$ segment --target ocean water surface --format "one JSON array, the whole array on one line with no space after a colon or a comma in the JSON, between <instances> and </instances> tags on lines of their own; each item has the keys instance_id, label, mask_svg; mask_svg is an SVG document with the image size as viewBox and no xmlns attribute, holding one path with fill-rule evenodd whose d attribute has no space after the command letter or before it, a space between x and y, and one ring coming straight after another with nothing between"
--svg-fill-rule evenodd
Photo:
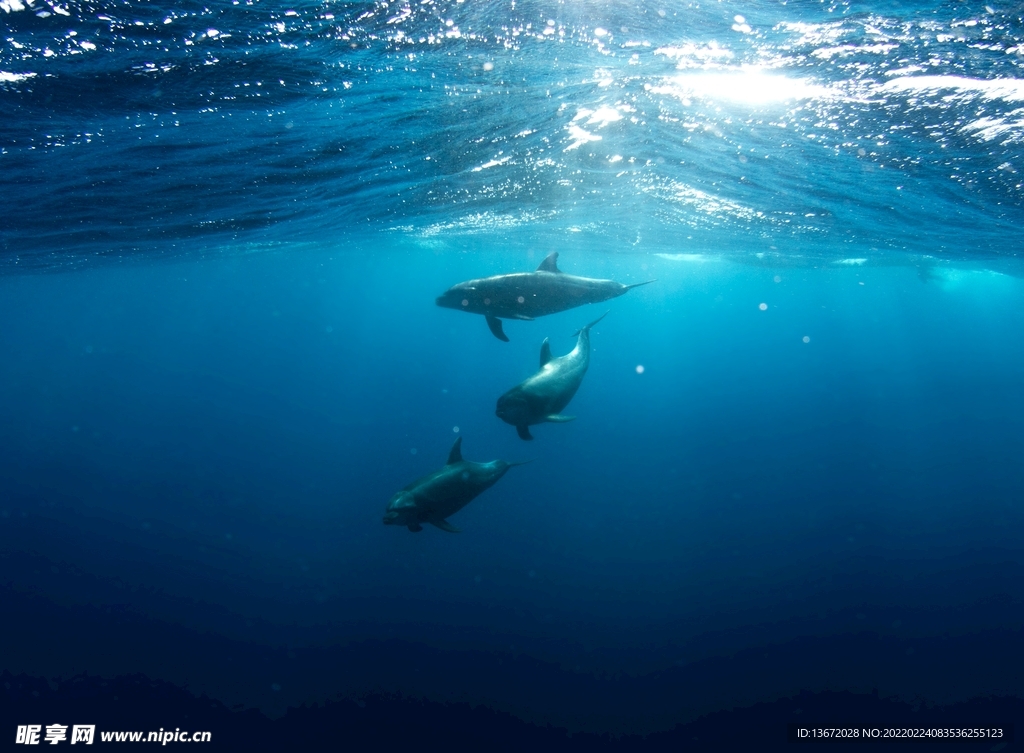
<instances>
[{"instance_id":1,"label":"ocean water surface","mask_svg":"<svg viewBox=\"0 0 1024 753\"><path fill-rule=\"evenodd\" d=\"M777 703L777 744L800 715L820 694L841 692L931 708L1024 695L1024 264L1024 16L1017 3L493 1L232 3L0 0L0 604L0 666L15 724L70 722L25 689L136 676L272 719L327 700L453 702L579 733L653 735L719 712ZM435 306L435 297L460 280L534 269L554 250L564 273L648 284L611 301L504 326L510 343L493 338L482 317ZM461 533L382 526L381 515L395 491L441 466L457 437L467 460L527 460L451 519ZM557 357L572 349L574 331L608 311L593 331L591 368L568 409L576 421L535 426L529 443L493 414L498 396L534 372L544 337ZM186 726L179 712L164 711L160 726Z\"/></svg>"}]
</instances>

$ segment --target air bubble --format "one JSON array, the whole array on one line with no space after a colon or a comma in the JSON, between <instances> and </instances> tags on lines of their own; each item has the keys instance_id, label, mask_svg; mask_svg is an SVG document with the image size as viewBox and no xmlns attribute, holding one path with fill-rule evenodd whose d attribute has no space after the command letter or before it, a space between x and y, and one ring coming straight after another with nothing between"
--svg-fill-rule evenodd
<instances>
[{"instance_id":1,"label":"air bubble","mask_svg":"<svg viewBox=\"0 0 1024 753\"><path fill-rule=\"evenodd\" d=\"M642 365L637 365L635 368L636 373L639 374L643 374L646 368Z\"/></svg>"},{"instance_id":2,"label":"air bubble","mask_svg":"<svg viewBox=\"0 0 1024 753\"><path fill-rule=\"evenodd\" d=\"M802 338L802 342L806 344L810 342L811 338L809 336L805 336Z\"/></svg>"},{"instance_id":3,"label":"air bubble","mask_svg":"<svg viewBox=\"0 0 1024 753\"><path fill-rule=\"evenodd\" d=\"M460 431L460 427L456 425L457 426L453 426L453 432L455 433L459 433Z\"/></svg>"},{"instance_id":4,"label":"air bubble","mask_svg":"<svg viewBox=\"0 0 1024 753\"><path fill-rule=\"evenodd\" d=\"M759 308L761 311L765 311L768 309L768 305L763 302L759 304Z\"/></svg>"}]
</instances>

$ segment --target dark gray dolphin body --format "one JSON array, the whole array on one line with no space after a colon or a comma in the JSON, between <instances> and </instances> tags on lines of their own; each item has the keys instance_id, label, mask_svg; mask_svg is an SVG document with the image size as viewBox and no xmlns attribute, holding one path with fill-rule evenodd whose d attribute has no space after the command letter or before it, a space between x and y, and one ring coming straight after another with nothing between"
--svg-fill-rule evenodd
<instances>
[{"instance_id":1,"label":"dark gray dolphin body","mask_svg":"<svg viewBox=\"0 0 1024 753\"><path fill-rule=\"evenodd\" d=\"M497 404L496 415L506 422L516 427L518 435L525 440L533 439L528 426L546 422L566 422L574 420L574 416L560 416L560 411L566 407L577 391L589 366L590 356L590 329L604 318L606 314L579 330L576 347L568 354L558 358L552 358L549 342L546 338L541 346L539 371L500 397Z\"/></svg>"},{"instance_id":2,"label":"dark gray dolphin body","mask_svg":"<svg viewBox=\"0 0 1024 753\"><path fill-rule=\"evenodd\" d=\"M461 436L453 444L446 466L410 484L396 494L388 504L383 520L385 525L403 525L413 532L421 532L423 523L429 523L445 531L459 532L445 519L463 508L477 496L497 482L511 466L522 464L496 460L486 463L466 462L461 455Z\"/></svg>"},{"instance_id":3,"label":"dark gray dolphin body","mask_svg":"<svg viewBox=\"0 0 1024 753\"><path fill-rule=\"evenodd\" d=\"M557 267L558 252L553 252L543 261L535 272L508 274L466 281L452 287L436 300L438 306L484 315L491 331L499 339L507 342L508 338L503 332L501 319L531 320L537 317L559 312L586 304L601 302L622 295L633 288L653 282L649 281L627 285L610 280L580 277L563 273Z\"/></svg>"}]
</instances>

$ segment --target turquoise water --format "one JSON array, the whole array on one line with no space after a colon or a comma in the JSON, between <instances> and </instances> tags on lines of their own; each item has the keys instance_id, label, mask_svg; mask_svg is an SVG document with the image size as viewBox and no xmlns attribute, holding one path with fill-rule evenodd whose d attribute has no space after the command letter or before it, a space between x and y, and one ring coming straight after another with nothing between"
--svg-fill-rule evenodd
<instances>
[{"instance_id":1,"label":"turquoise water","mask_svg":"<svg viewBox=\"0 0 1024 753\"><path fill-rule=\"evenodd\" d=\"M837 689L940 704L1021 692L1024 352L1020 258L1023 23L1015 6L942 3L570 4L566 3L72 4L4 2L0 80L0 323L0 583L16 618L5 620L2 671L36 677L141 675L276 716L299 704L392 691L439 702L453 699L576 730L637 733L663 730L713 712ZM554 250L565 273L650 284L609 302L504 326L510 343L495 340L480 317L434 306L434 298L459 280L533 269ZM381 526L386 501L409 482L440 467L458 436L467 460L527 460L451 519L461 534ZM562 356L577 329L609 311L593 332L591 369L568 409L575 422L535 426L530 444L493 414L497 397L535 371L543 338Z\"/></svg>"}]
</instances>

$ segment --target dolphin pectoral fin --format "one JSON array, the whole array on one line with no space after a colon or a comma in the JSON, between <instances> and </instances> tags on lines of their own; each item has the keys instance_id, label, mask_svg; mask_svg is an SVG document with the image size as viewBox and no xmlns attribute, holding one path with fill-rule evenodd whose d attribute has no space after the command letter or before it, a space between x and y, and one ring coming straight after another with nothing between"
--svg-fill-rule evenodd
<instances>
[{"instance_id":1,"label":"dolphin pectoral fin","mask_svg":"<svg viewBox=\"0 0 1024 753\"><path fill-rule=\"evenodd\" d=\"M548 338L545 338L542 344L540 352L540 367L543 368L552 358L551 347Z\"/></svg>"},{"instance_id":2,"label":"dolphin pectoral fin","mask_svg":"<svg viewBox=\"0 0 1024 753\"><path fill-rule=\"evenodd\" d=\"M462 531L450 524L447 520L441 519L432 519L427 522L442 530L451 533L458 533Z\"/></svg>"},{"instance_id":3,"label":"dolphin pectoral fin","mask_svg":"<svg viewBox=\"0 0 1024 753\"><path fill-rule=\"evenodd\" d=\"M501 320L496 317L490 315L486 315L486 321L489 328L496 338L505 342L509 342L509 338L504 334Z\"/></svg>"},{"instance_id":4,"label":"dolphin pectoral fin","mask_svg":"<svg viewBox=\"0 0 1024 753\"><path fill-rule=\"evenodd\" d=\"M417 523L409 523L407 527L410 532L419 532L423 530L422 526Z\"/></svg>"},{"instance_id":5,"label":"dolphin pectoral fin","mask_svg":"<svg viewBox=\"0 0 1024 753\"><path fill-rule=\"evenodd\" d=\"M554 273L559 273L562 271L557 268L557 260L559 252L555 251L548 255L541 263L538 267L536 271L544 271Z\"/></svg>"},{"instance_id":6,"label":"dolphin pectoral fin","mask_svg":"<svg viewBox=\"0 0 1024 753\"><path fill-rule=\"evenodd\" d=\"M569 416L557 414L553 414L545 417L546 422L561 423L566 423L575 420L577 416Z\"/></svg>"},{"instance_id":7,"label":"dolphin pectoral fin","mask_svg":"<svg viewBox=\"0 0 1024 753\"><path fill-rule=\"evenodd\" d=\"M525 425L516 427L517 433L521 439L529 441L535 438L530 434L529 427Z\"/></svg>"}]
</instances>

